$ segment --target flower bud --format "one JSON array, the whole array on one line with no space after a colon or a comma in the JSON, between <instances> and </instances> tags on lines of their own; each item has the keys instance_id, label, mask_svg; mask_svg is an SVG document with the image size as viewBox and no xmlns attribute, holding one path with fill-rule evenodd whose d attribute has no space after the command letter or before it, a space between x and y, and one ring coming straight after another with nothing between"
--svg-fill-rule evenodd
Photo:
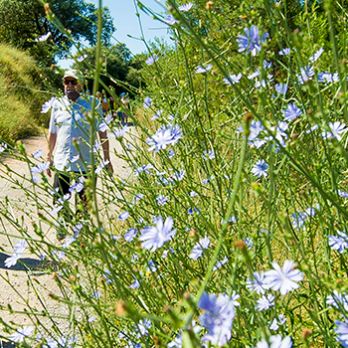
<instances>
[{"instance_id":1,"label":"flower bud","mask_svg":"<svg viewBox=\"0 0 348 348\"><path fill-rule=\"evenodd\" d=\"M304 328L302 331L302 336L305 340L306 339L314 332L312 330L308 328Z\"/></svg>"},{"instance_id":2,"label":"flower bud","mask_svg":"<svg viewBox=\"0 0 348 348\"><path fill-rule=\"evenodd\" d=\"M238 240L234 242L234 246L238 249L243 250L245 250L247 247L246 243L242 240Z\"/></svg>"},{"instance_id":3,"label":"flower bud","mask_svg":"<svg viewBox=\"0 0 348 348\"><path fill-rule=\"evenodd\" d=\"M206 4L206 6L205 6L207 10L211 10L214 4L213 1L207 1Z\"/></svg>"},{"instance_id":4,"label":"flower bud","mask_svg":"<svg viewBox=\"0 0 348 348\"><path fill-rule=\"evenodd\" d=\"M127 313L126 304L121 300L117 302L116 301L115 310L116 315L121 317L126 316Z\"/></svg>"}]
</instances>

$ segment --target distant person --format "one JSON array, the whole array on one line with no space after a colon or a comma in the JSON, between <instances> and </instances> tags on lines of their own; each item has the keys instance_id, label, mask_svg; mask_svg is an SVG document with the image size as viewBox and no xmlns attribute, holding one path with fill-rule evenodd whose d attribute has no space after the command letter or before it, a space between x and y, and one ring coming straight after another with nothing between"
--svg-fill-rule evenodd
<instances>
[{"instance_id":1,"label":"distant person","mask_svg":"<svg viewBox=\"0 0 348 348\"><path fill-rule=\"evenodd\" d=\"M103 116L106 117L107 114L109 110L109 102L104 92L97 91L99 92L96 93L96 97L100 102L102 109Z\"/></svg>"},{"instance_id":2,"label":"distant person","mask_svg":"<svg viewBox=\"0 0 348 348\"><path fill-rule=\"evenodd\" d=\"M127 93L124 92L120 94L121 99L120 100L121 105L120 106L117 111L117 114L120 120L122 125L127 125L128 123L128 116L130 111L129 98Z\"/></svg>"},{"instance_id":3,"label":"distant person","mask_svg":"<svg viewBox=\"0 0 348 348\"><path fill-rule=\"evenodd\" d=\"M92 105L93 97L81 94L82 88L77 74L73 69L65 72L63 80L65 97L57 98L52 107L49 129L49 134L48 139L49 143L48 160L56 171L53 185L60 197L69 194L73 179L83 184L83 182L91 168L91 154L94 148L90 143L91 122L89 117L92 112ZM110 162L109 143L106 132L98 131L99 136L103 152L104 162L108 168L112 173L113 169ZM97 101L96 108L96 117L95 128L97 133L99 124L102 122L102 116L101 105ZM87 201L84 186L81 190L77 191L82 204L86 207ZM64 235L57 235L58 240L64 238ZM67 212L63 212L60 214L66 217L67 219ZM51 176L51 169L48 169L48 175Z\"/></svg>"}]
</instances>

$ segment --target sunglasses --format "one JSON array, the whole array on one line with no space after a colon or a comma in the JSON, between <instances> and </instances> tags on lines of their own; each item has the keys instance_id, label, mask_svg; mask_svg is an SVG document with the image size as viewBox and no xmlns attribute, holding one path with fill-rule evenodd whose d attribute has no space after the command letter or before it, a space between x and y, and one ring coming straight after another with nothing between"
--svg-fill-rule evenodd
<instances>
[{"instance_id":1,"label":"sunglasses","mask_svg":"<svg viewBox=\"0 0 348 348\"><path fill-rule=\"evenodd\" d=\"M78 82L76 81L78 80L64 80L64 84L67 85L71 84L75 86L75 84L76 86Z\"/></svg>"}]
</instances>

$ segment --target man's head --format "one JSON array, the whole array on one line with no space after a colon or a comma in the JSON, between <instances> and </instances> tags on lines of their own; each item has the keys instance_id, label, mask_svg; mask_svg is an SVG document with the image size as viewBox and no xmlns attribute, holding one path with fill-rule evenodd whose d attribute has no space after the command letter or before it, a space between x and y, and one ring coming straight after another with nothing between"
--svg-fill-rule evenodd
<instances>
[{"instance_id":1,"label":"man's head","mask_svg":"<svg viewBox=\"0 0 348 348\"><path fill-rule=\"evenodd\" d=\"M80 95L81 89L81 85L80 85L78 76L75 70L67 70L65 73L63 78L64 90L65 95L72 101L76 101L77 99Z\"/></svg>"}]
</instances>

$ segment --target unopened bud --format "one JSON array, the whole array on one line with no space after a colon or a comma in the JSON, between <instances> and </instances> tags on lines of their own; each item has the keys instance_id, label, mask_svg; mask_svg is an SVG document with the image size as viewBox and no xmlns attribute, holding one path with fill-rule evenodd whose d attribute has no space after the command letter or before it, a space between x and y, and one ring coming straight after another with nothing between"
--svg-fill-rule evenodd
<instances>
[{"instance_id":1,"label":"unopened bud","mask_svg":"<svg viewBox=\"0 0 348 348\"><path fill-rule=\"evenodd\" d=\"M306 339L314 332L312 330L308 328L304 328L302 331L302 336L305 340Z\"/></svg>"},{"instance_id":2,"label":"unopened bud","mask_svg":"<svg viewBox=\"0 0 348 348\"><path fill-rule=\"evenodd\" d=\"M191 228L189 232L189 237L192 237L196 236L196 230L193 228Z\"/></svg>"},{"instance_id":3,"label":"unopened bud","mask_svg":"<svg viewBox=\"0 0 348 348\"><path fill-rule=\"evenodd\" d=\"M155 347L159 347L161 346L161 342L158 336L153 336L152 339L154 343Z\"/></svg>"},{"instance_id":4,"label":"unopened bud","mask_svg":"<svg viewBox=\"0 0 348 348\"><path fill-rule=\"evenodd\" d=\"M253 117L252 113L251 112L247 112L244 117L245 121L245 122L250 123L252 121Z\"/></svg>"},{"instance_id":5,"label":"unopened bud","mask_svg":"<svg viewBox=\"0 0 348 348\"><path fill-rule=\"evenodd\" d=\"M44 9L46 16L48 16L52 14L52 11L51 11L49 3L45 3L44 5Z\"/></svg>"},{"instance_id":6,"label":"unopened bud","mask_svg":"<svg viewBox=\"0 0 348 348\"><path fill-rule=\"evenodd\" d=\"M234 246L238 249L243 250L245 250L247 247L246 243L242 240L238 240L234 242Z\"/></svg>"},{"instance_id":7,"label":"unopened bud","mask_svg":"<svg viewBox=\"0 0 348 348\"><path fill-rule=\"evenodd\" d=\"M207 10L211 10L212 9L214 4L213 1L207 1L206 4L206 6L205 6Z\"/></svg>"},{"instance_id":8,"label":"unopened bud","mask_svg":"<svg viewBox=\"0 0 348 348\"><path fill-rule=\"evenodd\" d=\"M77 279L75 275L70 275L69 278L69 282L74 283L76 280Z\"/></svg>"},{"instance_id":9,"label":"unopened bud","mask_svg":"<svg viewBox=\"0 0 348 348\"><path fill-rule=\"evenodd\" d=\"M126 305L123 301L121 301L121 300L117 302L115 306L115 311L116 315L121 317L126 315L127 314Z\"/></svg>"}]
</instances>

